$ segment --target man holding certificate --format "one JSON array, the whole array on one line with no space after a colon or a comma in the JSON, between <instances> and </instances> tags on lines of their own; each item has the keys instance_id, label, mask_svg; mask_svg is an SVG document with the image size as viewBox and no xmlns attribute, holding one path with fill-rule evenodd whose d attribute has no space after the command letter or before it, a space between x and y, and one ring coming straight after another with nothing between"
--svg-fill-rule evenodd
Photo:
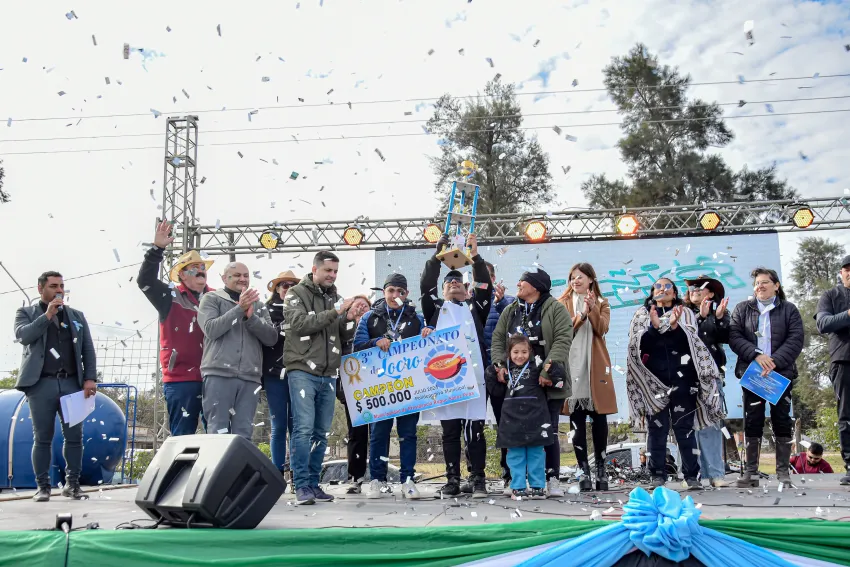
<instances>
[{"instance_id":1,"label":"man holding certificate","mask_svg":"<svg viewBox=\"0 0 850 567\"><path fill-rule=\"evenodd\" d=\"M758 389L742 380L743 394L746 462L736 486L745 488L758 486L759 451L763 434L767 398L772 398L770 411L771 423L776 443L776 471L779 482L790 483L789 473L792 436L791 401L791 388L797 376L796 361L803 348L804 332L802 319L796 305L787 301L776 271L765 268L757 268L752 273L755 297L736 306L731 319L729 346L738 357L735 371L737 378L749 380L752 373L751 364L755 363L762 369L757 378L749 383L759 385ZM783 377L790 381L779 393L775 391Z\"/></svg>"}]
</instances>

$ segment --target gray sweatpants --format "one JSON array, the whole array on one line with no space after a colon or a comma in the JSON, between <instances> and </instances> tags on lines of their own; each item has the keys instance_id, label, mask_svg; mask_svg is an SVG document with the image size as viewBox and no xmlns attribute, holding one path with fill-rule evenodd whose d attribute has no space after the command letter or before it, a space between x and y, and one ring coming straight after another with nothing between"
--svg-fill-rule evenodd
<instances>
[{"instance_id":1,"label":"gray sweatpants","mask_svg":"<svg viewBox=\"0 0 850 567\"><path fill-rule=\"evenodd\" d=\"M214 376L205 376L203 382L203 390L202 401L203 413L207 421L207 433L218 434L230 433L241 436L251 441L253 432L253 421L258 403L260 383L237 378Z\"/></svg>"}]
</instances>

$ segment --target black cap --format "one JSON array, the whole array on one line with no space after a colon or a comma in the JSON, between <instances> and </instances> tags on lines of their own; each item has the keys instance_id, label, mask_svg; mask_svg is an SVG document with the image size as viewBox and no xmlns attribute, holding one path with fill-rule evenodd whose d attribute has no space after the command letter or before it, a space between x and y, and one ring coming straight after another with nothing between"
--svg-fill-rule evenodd
<instances>
[{"instance_id":1,"label":"black cap","mask_svg":"<svg viewBox=\"0 0 850 567\"><path fill-rule=\"evenodd\" d=\"M450 280L454 280L463 281L463 275L460 271L456 270L451 270L444 276L444 283Z\"/></svg>"},{"instance_id":2,"label":"black cap","mask_svg":"<svg viewBox=\"0 0 850 567\"><path fill-rule=\"evenodd\" d=\"M383 291L386 287L391 286L399 287L407 290L408 286L406 278L404 275L396 273L390 273L386 278L384 284L382 288L370 288L377 291Z\"/></svg>"},{"instance_id":3,"label":"black cap","mask_svg":"<svg viewBox=\"0 0 850 567\"><path fill-rule=\"evenodd\" d=\"M519 281L526 281L532 285L537 290L542 293L546 293L550 292L552 286L551 279L548 273L541 269L537 269L536 271L528 271L523 273Z\"/></svg>"},{"instance_id":4,"label":"black cap","mask_svg":"<svg viewBox=\"0 0 850 567\"><path fill-rule=\"evenodd\" d=\"M850 265L850 255L846 255L841 261L841 266L842 268L847 266Z\"/></svg>"}]
</instances>

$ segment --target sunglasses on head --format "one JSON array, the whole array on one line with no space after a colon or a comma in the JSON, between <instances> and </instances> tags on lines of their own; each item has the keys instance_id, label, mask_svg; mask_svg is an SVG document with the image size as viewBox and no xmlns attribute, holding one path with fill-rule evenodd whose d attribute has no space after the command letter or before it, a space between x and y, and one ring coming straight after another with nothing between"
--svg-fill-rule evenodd
<instances>
[{"instance_id":1,"label":"sunglasses on head","mask_svg":"<svg viewBox=\"0 0 850 567\"><path fill-rule=\"evenodd\" d=\"M655 290L666 290L664 291L670 290L674 287L672 283L664 283L666 284L659 283L655 283L653 287L654 287Z\"/></svg>"}]
</instances>

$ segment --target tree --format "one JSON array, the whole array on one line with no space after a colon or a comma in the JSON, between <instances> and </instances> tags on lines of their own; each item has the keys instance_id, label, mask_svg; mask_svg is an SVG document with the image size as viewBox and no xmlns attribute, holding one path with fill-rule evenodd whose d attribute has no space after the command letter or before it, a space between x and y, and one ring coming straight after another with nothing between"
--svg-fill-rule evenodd
<instances>
[{"instance_id":1,"label":"tree","mask_svg":"<svg viewBox=\"0 0 850 567\"><path fill-rule=\"evenodd\" d=\"M801 418L803 430L808 430L814 427L819 414L829 407L834 407L834 394L829 378L829 369L830 361L826 337L818 332L814 318L818 301L824 291L834 286L844 252L844 247L826 238L808 237L801 240L796 257L792 262L791 279L793 283L792 298L795 302L802 316L805 332L803 352L797 362L799 375L792 394L796 414Z\"/></svg>"},{"instance_id":2,"label":"tree","mask_svg":"<svg viewBox=\"0 0 850 567\"><path fill-rule=\"evenodd\" d=\"M8 377L0 379L0 390L5 389L14 389L18 378L19 373L19 369L15 369L10 371Z\"/></svg>"},{"instance_id":3,"label":"tree","mask_svg":"<svg viewBox=\"0 0 850 567\"><path fill-rule=\"evenodd\" d=\"M735 174L719 155L705 153L710 147L721 148L730 143L735 135L724 124L720 105L697 99L689 100L685 95L692 78L680 75L677 68L658 65L657 58L651 55L643 44L638 44L624 57L615 57L603 71L606 89L623 116L622 127L625 134L618 144L622 158L628 165L629 182L610 180L603 174L592 176L582 184L582 190L592 207L614 208L682 204L696 204L708 201L747 201L789 199L796 198L796 192L776 176L775 165L753 171L746 168Z\"/></svg>"},{"instance_id":4,"label":"tree","mask_svg":"<svg viewBox=\"0 0 850 567\"><path fill-rule=\"evenodd\" d=\"M512 84L503 84L498 77L485 85L484 94L470 101L463 101L445 94L437 101L434 114L427 124L426 131L439 137L441 149L440 156L429 158L437 179L435 186L442 200L440 212L446 212L451 181L460 177L458 164L468 159L479 167L470 180L479 185L478 214L507 213L540 208L554 200L548 156L542 149L535 136L528 136L520 129L523 119Z\"/></svg>"},{"instance_id":5,"label":"tree","mask_svg":"<svg viewBox=\"0 0 850 567\"><path fill-rule=\"evenodd\" d=\"M3 181L5 176L5 172L2 166L3 162L0 159L0 203L7 203L11 201L11 196L7 193L3 191Z\"/></svg>"}]
</instances>

